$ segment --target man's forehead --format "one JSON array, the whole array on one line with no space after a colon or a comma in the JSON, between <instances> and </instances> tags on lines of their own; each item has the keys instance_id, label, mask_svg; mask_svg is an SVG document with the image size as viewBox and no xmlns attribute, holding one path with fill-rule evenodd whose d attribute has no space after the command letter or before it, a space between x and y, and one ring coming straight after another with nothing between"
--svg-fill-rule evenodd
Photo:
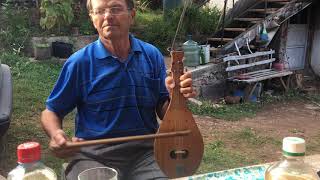
<instances>
[{"instance_id":1,"label":"man's forehead","mask_svg":"<svg viewBox=\"0 0 320 180\"><path fill-rule=\"evenodd\" d=\"M92 5L93 9L98 7L105 6L127 6L126 1L127 0L92 0Z\"/></svg>"}]
</instances>

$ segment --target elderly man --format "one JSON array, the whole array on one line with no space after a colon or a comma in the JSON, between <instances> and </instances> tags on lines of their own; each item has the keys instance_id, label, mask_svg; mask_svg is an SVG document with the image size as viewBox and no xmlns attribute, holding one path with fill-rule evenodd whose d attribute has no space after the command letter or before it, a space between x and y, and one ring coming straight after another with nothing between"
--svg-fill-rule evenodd
<instances>
[{"instance_id":1,"label":"elderly man","mask_svg":"<svg viewBox=\"0 0 320 180\"><path fill-rule=\"evenodd\" d=\"M153 152L153 141L149 140L95 146L78 149L65 149L68 139L62 129L62 121L65 115L77 108L75 123L75 137L70 141L76 141L129 136L151 134L156 133L158 126L156 116L162 119L169 103L169 92L175 85L172 77L166 77L166 71L163 57L157 48L136 38L128 32L133 23L136 12L134 8L133 0L87 0L87 6L92 22L99 35L99 39L73 54L65 64L54 88L46 102L46 109L42 112L41 121L43 127L50 139L49 146L55 156L62 158L70 157L71 161L66 170L67 179L76 180L79 173L89 168L106 166L116 169L119 174L119 179L141 180L148 179L167 179L156 163ZM192 80L189 72L181 76L181 92L186 97L194 97L195 93L192 88Z\"/></svg>"}]
</instances>

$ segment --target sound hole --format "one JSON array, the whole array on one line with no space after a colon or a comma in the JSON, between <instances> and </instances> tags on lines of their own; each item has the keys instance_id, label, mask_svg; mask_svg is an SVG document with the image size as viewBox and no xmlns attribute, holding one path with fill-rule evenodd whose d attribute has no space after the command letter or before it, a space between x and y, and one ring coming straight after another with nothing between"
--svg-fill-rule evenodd
<instances>
[{"instance_id":1,"label":"sound hole","mask_svg":"<svg viewBox=\"0 0 320 180\"><path fill-rule=\"evenodd\" d=\"M185 159L187 158L189 153L188 150L174 150L170 152L170 157L173 159L179 159L177 158L181 159Z\"/></svg>"}]
</instances>

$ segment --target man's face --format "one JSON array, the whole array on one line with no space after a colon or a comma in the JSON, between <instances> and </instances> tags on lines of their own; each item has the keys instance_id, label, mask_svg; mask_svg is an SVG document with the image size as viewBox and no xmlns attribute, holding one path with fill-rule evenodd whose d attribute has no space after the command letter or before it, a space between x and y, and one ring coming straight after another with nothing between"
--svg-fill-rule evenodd
<instances>
[{"instance_id":1,"label":"man's face","mask_svg":"<svg viewBox=\"0 0 320 180\"><path fill-rule=\"evenodd\" d=\"M98 30L99 36L106 39L113 40L119 39L124 37L128 34L130 26L132 25L135 14L135 9L129 10L125 0L92 0L92 11L90 14L94 27Z\"/></svg>"}]
</instances>

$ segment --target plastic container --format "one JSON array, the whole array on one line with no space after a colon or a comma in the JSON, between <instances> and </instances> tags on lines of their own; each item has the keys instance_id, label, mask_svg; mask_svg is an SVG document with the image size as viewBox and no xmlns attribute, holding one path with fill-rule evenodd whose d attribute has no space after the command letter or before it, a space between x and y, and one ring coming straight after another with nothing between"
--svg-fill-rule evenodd
<instances>
[{"instance_id":1,"label":"plastic container","mask_svg":"<svg viewBox=\"0 0 320 180\"><path fill-rule=\"evenodd\" d=\"M54 171L50 168L44 165L41 161L41 153L40 144L36 142L25 142L27 143L20 144L17 148L18 165L16 168L9 172L7 179L8 180L57 180L57 176Z\"/></svg>"},{"instance_id":2,"label":"plastic container","mask_svg":"<svg viewBox=\"0 0 320 180\"><path fill-rule=\"evenodd\" d=\"M53 51L52 53L54 57L65 58L67 58L71 56L73 52L73 45L68 43L61 42L55 41L57 42L52 42L52 51Z\"/></svg>"},{"instance_id":3,"label":"plastic container","mask_svg":"<svg viewBox=\"0 0 320 180\"><path fill-rule=\"evenodd\" d=\"M210 46L209 44L207 45L200 45L201 50L200 51L200 64L207 64L209 62L210 56Z\"/></svg>"},{"instance_id":4,"label":"plastic container","mask_svg":"<svg viewBox=\"0 0 320 180\"><path fill-rule=\"evenodd\" d=\"M305 140L301 138L293 137L287 137L283 139L283 148L282 146L283 154L283 158L281 161L274 164L267 168L267 169L265 173L265 180L319 180L319 178L316 173L314 169L311 166L304 162L305 150Z\"/></svg>"},{"instance_id":5,"label":"plastic container","mask_svg":"<svg viewBox=\"0 0 320 180\"><path fill-rule=\"evenodd\" d=\"M182 47L184 52L184 57L185 57L184 61L184 65L186 66L193 67L198 66L200 63L200 47L197 42L193 41L191 35L188 35L188 41L185 42Z\"/></svg>"}]
</instances>

